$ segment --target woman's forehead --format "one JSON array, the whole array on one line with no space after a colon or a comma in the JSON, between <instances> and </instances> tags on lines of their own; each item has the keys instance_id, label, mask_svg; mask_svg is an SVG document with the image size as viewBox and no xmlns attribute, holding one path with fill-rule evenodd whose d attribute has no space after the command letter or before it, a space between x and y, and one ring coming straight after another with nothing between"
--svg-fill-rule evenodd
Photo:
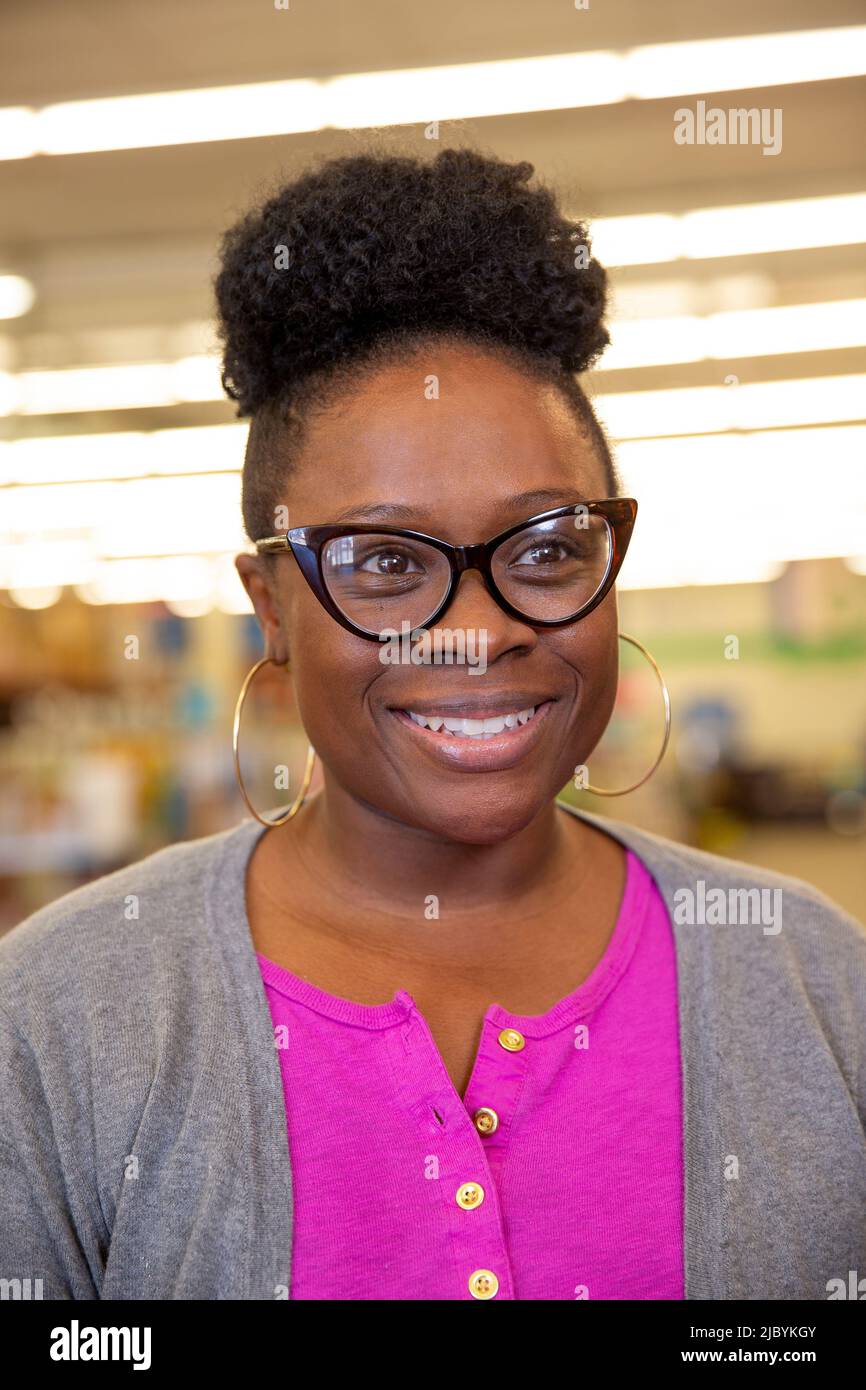
<instances>
[{"instance_id":1,"label":"woman's forehead","mask_svg":"<svg viewBox=\"0 0 866 1390\"><path fill-rule=\"evenodd\" d=\"M340 508L392 503L422 508L435 505L445 493L474 508L484 501L543 491L565 493L564 501L607 494L605 468L584 426L556 388L493 362L470 362L465 372L447 367L444 376L420 371L424 361L397 363L360 382L311 418L293 468L289 492L296 503L339 500Z\"/></svg>"}]
</instances>

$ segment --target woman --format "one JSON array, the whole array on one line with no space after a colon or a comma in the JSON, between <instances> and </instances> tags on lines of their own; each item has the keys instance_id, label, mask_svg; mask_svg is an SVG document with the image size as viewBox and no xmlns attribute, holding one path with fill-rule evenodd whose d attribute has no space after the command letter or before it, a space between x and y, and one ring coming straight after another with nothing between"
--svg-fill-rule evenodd
<instances>
[{"instance_id":1,"label":"woman","mask_svg":"<svg viewBox=\"0 0 866 1390\"><path fill-rule=\"evenodd\" d=\"M288 667L311 748L303 790L279 815L259 809L231 831L162 850L35 913L0 945L4 1055L0 1184L1 1276L42 1278L45 1298L543 1299L824 1298L866 1262L866 936L857 923L811 886L556 804L558 791L590 762L611 715L619 675L615 582L635 521L636 503L622 497L604 436L575 378L604 348L605 278L581 225L562 216L550 191L530 185L532 167L448 149L431 161L362 155L327 162L281 190L226 234L217 286L227 392L252 421L243 476L243 519L256 551L236 562L263 631L266 660ZM324 790L306 798L315 749L324 770ZM237 767L244 726L242 697L234 726Z\"/></svg>"}]
</instances>

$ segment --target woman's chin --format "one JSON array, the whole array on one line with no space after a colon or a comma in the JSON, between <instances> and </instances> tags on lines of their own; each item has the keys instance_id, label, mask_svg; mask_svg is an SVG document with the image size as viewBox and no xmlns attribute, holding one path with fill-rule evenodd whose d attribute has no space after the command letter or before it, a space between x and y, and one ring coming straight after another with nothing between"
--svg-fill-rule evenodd
<instances>
[{"instance_id":1,"label":"woman's chin","mask_svg":"<svg viewBox=\"0 0 866 1390\"><path fill-rule=\"evenodd\" d=\"M524 793L510 798L498 799L492 804L479 797L454 798L440 806L427 803L422 814L416 805L410 822L441 841L470 845L493 846L507 841L527 827L550 801L550 796L528 796Z\"/></svg>"}]
</instances>

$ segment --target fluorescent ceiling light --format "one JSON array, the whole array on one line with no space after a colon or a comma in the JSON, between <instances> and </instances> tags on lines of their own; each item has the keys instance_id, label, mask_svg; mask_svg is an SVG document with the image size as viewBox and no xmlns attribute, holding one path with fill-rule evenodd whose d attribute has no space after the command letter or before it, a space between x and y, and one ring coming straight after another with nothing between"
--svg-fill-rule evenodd
<instances>
[{"instance_id":1,"label":"fluorescent ceiling light","mask_svg":"<svg viewBox=\"0 0 866 1390\"><path fill-rule=\"evenodd\" d=\"M62 586L44 586L24 587L17 586L10 589L10 595L14 602L20 607L33 610L43 609L51 606L58 602L62 595Z\"/></svg>"},{"instance_id":2,"label":"fluorescent ceiling light","mask_svg":"<svg viewBox=\"0 0 866 1390\"><path fill-rule=\"evenodd\" d=\"M36 415L107 411L137 408L164 407L179 403L222 399L219 359L203 355L169 363L150 362L28 372L0 375L0 414Z\"/></svg>"},{"instance_id":3,"label":"fluorescent ceiling light","mask_svg":"<svg viewBox=\"0 0 866 1390\"><path fill-rule=\"evenodd\" d=\"M12 274L0 274L0 319L9 319L22 316L28 313L35 300L35 291L31 282L24 277Z\"/></svg>"},{"instance_id":4,"label":"fluorescent ceiling light","mask_svg":"<svg viewBox=\"0 0 866 1390\"><path fill-rule=\"evenodd\" d=\"M163 601L179 616L190 617L200 616L215 607L226 613L253 613L252 605L234 566L232 553L210 557L153 557L96 562L88 581L75 586L76 594L87 603L109 604Z\"/></svg>"},{"instance_id":5,"label":"fluorescent ceiling light","mask_svg":"<svg viewBox=\"0 0 866 1390\"><path fill-rule=\"evenodd\" d=\"M629 94L641 98L655 99L677 94L738 90L845 77L864 72L864 26L808 30L644 46L627 54Z\"/></svg>"},{"instance_id":6,"label":"fluorescent ceiling light","mask_svg":"<svg viewBox=\"0 0 866 1390\"><path fill-rule=\"evenodd\" d=\"M447 66L349 74L321 80L299 80L147 94L57 104L40 110L0 109L0 158L22 158L36 153L63 154L279 135L328 128L358 128L602 105L621 101L770 86L861 75L866 71L865 25L647 46L622 52L598 51Z\"/></svg>"},{"instance_id":7,"label":"fluorescent ceiling light","mask_svg":"<svg viewBox=\"0 0 866 1390\"><path fill-rule=\"evenodd\" d=\"M610 326L611 341L595 368L597 373L665 364L695 362L708 358L706 320L696 315L674 315L669 317L614 320Z\"/></svg>"},{"instance_id":8,"label":"fluorescent ceiling light","mask_svg":"<svg viewBox=\"0 0 866 1390\"><path fill-rule=\"evenodd\" d=\"M589 226L593 256L606 267L673 262L684 255L683 246L682 217L671 214L656 213L594 219Z\"/></svg>"},{"instance_id":9,"label":"fluorescent ceiling light","mask_svg":"<svg viewBox=\"0 0 866 1390\"><path fill-rule=\"evenodd\" d=\"M172 405L178 397L172 392L170 366L158 363L139 363L88 368L23 372L17 375L15 382L19 393L16 413L28 415L121 409Z\"/></svg>"},{"instance_id":10,"label":"fluorescent ceiling light","mask_svg":"<svg viewBox=\"0 0 866 1390\"><path fill-rule=\"evenodd\" d=\"M38 145L36 112L26 107L0 107L0 159L15 159L31 157L39 152Z\"/></svg>"},{"instance_id":11,"label":"fluorescent ceiling light","mask_svg":"<svg viewBox=\"0 0 866 1390\"><path fill-rule=\"evenodd\" d=\"M300 80L238 86L157 93L56 104L33 114L34 136L40 153L55 155L260 137L319 130L324 124L323 88L317 81Z\"/></svg>"},{"instance_id":12,"label":"fluorescent ceiling light","mask_svg":"<svg viewBox=\"0 0 866 1390\"><path fill-rule=\"evenodd\" d=\"M207 598L213 585L209 562L200 556L166 557L118 561L98 565L91 579L76 586L77 595L89 603L98 604L144 603L162 600L185 601L200 601Z\"/></svg>"},{"instance_id":13,"label":"fluorescent ceiling light","mask_svg":"<svg viewBox=\"0 0 866 1390\"><path fill-rule=\"evenodd\" d=\"M231 557L219 557L218 561L203 565L198 561L180 563L175 559L156 559L103 562L95 565L88 581L73 586L77 597L92 605L164 602L171 612L186 618L202 616L216 608L227 614L253 614L253 607L232 563L230 576L223 576L223 566ZM18 606L31 609L47 608L62 597L63 587L12 588L9 595Z\"/></svg>"},{"instance_id":14,"label":"fluorescent ceiling light","mask_svg":"<svg viewBox=\"0 0 866 1390\"><path fill-rule=\"evenodd\" d=\"M866 375L854 374L842 376L749 383L650 391L603 394L593 397L593 403L613 440L718 433L739 430L756 430L866 420Z\"/></svg>"},{"instance_id":15,"label":"fluorescent ceiling light","mask_svg":"<svg viewBox=\"0 0 866 1390\"><path fill-rule=\"evenodd\" d=\"M715 208L691 210L682 216L684 255L693 259L732 256L866 242L866 194L861 193Z\"/></svg>"},{"instance_id":16,"label":"fluorescent ceiling light","mask_svg":"<svg viewBox=\"0 0 866 1390\"><path fill-rule=\"evenodd\" d=\"M89 579L94 561L94 551L91 537L86 528L82 528L80 534L71 536L52 525L44 543L31 530L24 531L18 539L13 533L7 541L0 530L0 587L23 591L55 588Z\"/></svg>"},{"instance_id":17,"label":"fluorescent ceiling light","mask_svg":"<svg viewBox=\"0 0 866 1390\"><path fill-rule=\"evenodd\" d=\"M408 124L421 121L460 119L601 105L623 101L629 94L626 58L611 52L590 52L417 69L359 74L332 79L327 85L328 124L341 128Z\"/></svg>"},{"instance_id":18,"label":"fluorescent ceiling light","mask_svg":"<svg viewBox=\"0 0 866 1390\"><path fill-rule=\"evenodd\" d=\"M242 465L249 424L240 423L139 432L124 431L77 435L36 437L0 444L0 485L21 484L70 483L195 473L237 472Z\"/></svg>"},{"instance_id":19,"label":"fluorescent ceiling light","mask_svg":"<svg viewBox=\"0 0 866 1390\"><path fill-rule=\"evenodd\" d=\"M683 259L708 259L861 243L866 241L866 193L697 209L679 214L650 214L596 219L590 226L593 254L607 267L661 263Z\"/></svg>"},{"instance_id":20,"label":"fluorescent ceiling light","mask_svg":"<svg viewBox=\"0 0 866 1390\"><path fill-rule=\"evenodd\" d=\"M667 318L618 320L611 325L611 344L599 362L598 372L704 360L727 360L863 346L866 300L839 300L826 303L778 306L697 316L680 315Z\"/></svg>"},{"instance_id":21,"label":"fluorescent ceiling light","mask_svg":"<svg viewBox=\"0 0 866 1390\"><path fill-rule=\"evenodd\" d=\"M106 559L225 552L244 544L240 516L240 474L235 472L138 478L114 482L48 484L37 487L20 486L4 489L0 524L0 543L7 546L16 566L26 560L26 550L18 544L26 536L49 547L53 536L68 542L85 541L95 556ZM10 553L3 557L10 564Z\"/></svg>"},{"instance_id":22,"label":"fluorescent ceiling light","mask_svg":"<svg viewBox=\"0 0 866 1390\"><path fill-rule=\"evenodd\" d=\"M625 490L640 499L639 518L618 585L624 588L667 587L690 584L743 582L755 573L755 566L778 566L792 561L862 554L866 522L866 469L862 466L866 444L866 425L625 443L616 450Z\"/></svg>"},{"instance_id":23,"label":"fluorescent ceiling light","mask_svg":"<svg viewBox=\"0 0 866 1390\"><path fill-rule=\"evenodd\" d=\"M712 314L705 319L708 357L723 360L734 356L751 357L797 352L809 352L863 346L866 321L866 299L835 301Z\"/></svg>"},{"instance_id":24,"label":"fluorescent ceiling light","mask_svg":"<svg viewBox=\"0 0 866 1390\"><path fill-rule=\"evenodd\" d=\"M787 567L784 562L766 560L759 553L733 552L723 547L708 546L699 553L693 549L687 554L651 556L638 550L634 556L630 553L633 565L630 575L620 575L616 583L620 589L658 589L697 586L701 587L767 583L779 577Z\"/></svg>"}]
</instances>

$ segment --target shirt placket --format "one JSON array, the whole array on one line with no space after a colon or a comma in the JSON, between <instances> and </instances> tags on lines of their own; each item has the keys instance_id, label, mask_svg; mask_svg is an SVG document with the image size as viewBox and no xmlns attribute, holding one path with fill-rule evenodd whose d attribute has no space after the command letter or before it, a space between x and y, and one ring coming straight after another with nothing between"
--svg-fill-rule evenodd
<instances>
[{"instance_id":1,"label":"shirt placket","mask_svg":"<svg viewBox=\"0 0 866 1390\"><path fill-rule=\"evenodd\" d=\"M487 1015L484 1021L476 1060L464 1098L464 1106L482 1143L490 1171L498 1184L510 1141L514 1117L526 1077L530 1042L522 1032L512 1026L502 1027Z\"/></svg>"},{"instance_id":2,"label":"shirt placket","mask_svg":"<svg viewBox=\"0 0 866 1390\"><path fill-rule=\"evenodd\" d=\"M515 1298L513 1281L496 1181L507 1151L513 1116L526 1074L526 1038L516 1029L498 1027L486 1016L472 1073L463 1101L453 1085L436 1044L420 1012L414 1008L402 1029L404 1093L414 1115L432 1139L428 1158L436 1160L436 1179L453 1252L460 1297L483 1301Z\"/></svg>"}]
</instances>

